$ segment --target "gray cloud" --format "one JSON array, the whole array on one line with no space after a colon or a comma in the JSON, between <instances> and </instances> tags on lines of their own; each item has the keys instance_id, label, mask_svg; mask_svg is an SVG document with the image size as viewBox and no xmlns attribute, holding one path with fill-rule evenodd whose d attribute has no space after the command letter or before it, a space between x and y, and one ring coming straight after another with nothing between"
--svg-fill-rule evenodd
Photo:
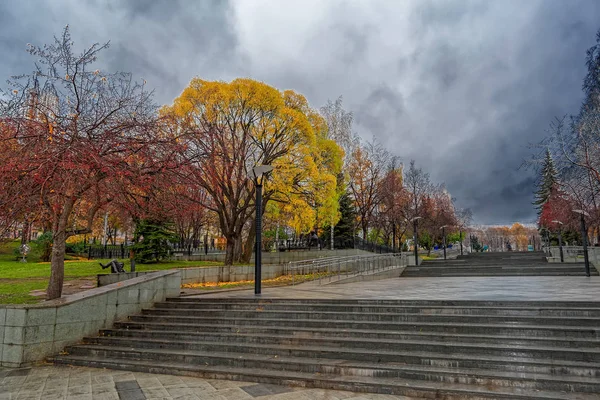
<instances>
[{"instance_id":1,"label":"gray cloud","mask_svg":"<svg viewBox=\"0 0 600 400\"><path fill-rule=\"evenodd\" d=\"M171 103L193 76L226 80L241 76L256 78L283 89L292 88L306 95L315 108L341 94L347 107L355 113L355 131L367 139L374 136L407 163L412 157L439 182L443 181L461 206L472 207L478 223L510 223L516 220L527 222L536 218L531 204L532 174L516 169L528 154L527 143L539 141L553 116L576 112L580 103L585 51L594 41L595 32L600 26L600 2L589 0L415 1L352 2L343 0L288 2L269 0L228 1L174 1L60 0L44 2L10 0L0 3L0 78L32 70L31 57L24 51L26 43L45 44L69 22L77 46L111 40L112 46L99 61L100 67L131 71L155 88L158 103Z\"/></svg>"}]
</instances>

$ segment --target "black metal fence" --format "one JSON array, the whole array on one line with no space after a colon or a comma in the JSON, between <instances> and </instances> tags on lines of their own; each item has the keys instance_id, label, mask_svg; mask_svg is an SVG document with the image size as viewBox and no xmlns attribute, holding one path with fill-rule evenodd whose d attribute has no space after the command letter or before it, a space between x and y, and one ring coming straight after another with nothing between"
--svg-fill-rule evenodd
<instances>
[{"instance_id":1,"label":"black metal fence","mask_svg":"<svg viewBox=\"0 0 600 400\"><path fill-rule=\"evenodd\" d=\"M184 255L203 254L209 254L220 253L225 251L225 245L205 243L198 243L183 245L179 243L172 244L171 251L175 253L183 253Z\"/></svg>"},{"instance_id":2,"label":"black metal fence","mask_svg":"<svg viewBox=\"0 0 600 400\"><path fill-rule=\"evenodd\" d=\"M100 245L88 245L83 252L87 255L88 259L120 259L129 258L130 250L130 245L121 244L119 245L108 245L104 246ZM175 244L171 244L171 253L182 253L186 255L210 254L223 252L225 246L213 245L205 245L201 243L194 245L181 246L183 245L177 243Z\"/></svg>"},{"instance_id":3,"label":"black metal fence","mask_svg":"<svg viewBox=\"0 0 600 400\"><path fill-rule=\"evenodd\" d=\"M365 240L359 237L354 238L355 244L355 248L375 253L393 253L395 252L393 248L385 245L376 244L376 243Z\"/></svg>"},{"instance_id":4,"label":"black metal fence","mask_svg":"<svg viewBox=\"0 0 600 400\"><path fill-rule=\"evenodd\" d=\"M324 240L320 238L312 237L306 237L308 238L296 239L270 240L263 240L262 245L262 250L267 252L274 251L294 251L311 250L332 249L331 240ZM350 238L345 237L334 238L333 245L333 249L359 249L377 253L394 253L393 249L388 246L382 245L367 241L359 237Z\"/></svg>"},{"instance_id":5,"label":"black metal fence","mask_svg":"<svg viewBox=\"0 0 600 400\"><path fill-rule=\"evenodd\" d=\"M129 258L130 246L122 244L120 245L115 245L97 246L91 245L85 248L85 252L87 255L88 259L120 259Z\"/></svg>"},{"instance_id":6,"label":"black metal fence","mask_svg":"<svg viewBox=\"0 0 600 400\"><path fill-rule=\"evenodd\" d=\"M266 252L277 251L296 251L319 250L331 249L331 241L313 237L308 237L300 239L263 240L262 245L262 250ZM88 245L85 249L85 253L89 259L120 259L129 258L130 250L131 246L123 244L118 245ZM333 248L338 250L347 249L358 249L376 253L394 253L391 247L374 243L363 239L359 237L350 238L346 237L334 238ZM225 251L225 245L216 245L200 243L195 245L190 244L186 246L176 243L171 245L171 253L181 253L185 255L195 255L220 253Z\"/></svg>"}]
</instances>

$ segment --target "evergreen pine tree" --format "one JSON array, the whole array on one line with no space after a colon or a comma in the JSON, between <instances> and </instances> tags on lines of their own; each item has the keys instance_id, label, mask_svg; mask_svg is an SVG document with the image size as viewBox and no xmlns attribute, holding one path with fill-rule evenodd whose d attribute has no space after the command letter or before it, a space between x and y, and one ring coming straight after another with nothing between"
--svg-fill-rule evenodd
<instances>
[{"instance_id":1,"label":"evergreen pine tree","mask_svg":"<svg viewBox=\"0 0 600 400\"><path fill-rule=\"evenodd\" d=\"M542 208L549 198L553 188L557 182L557 172L550 152L547 148L541 172L539 181L537 185L537 190L535 193L535 199L533 203L538 210L538 214L541 213Z\"/></svg>"},{"instance_id":2,"label":"evergreen pine tree","mask_svg":"<svg viewBox=\"0 0 600 400\"><path fill-rule=\"evenodd\" d=\"M334 227L334 233L335 245L337 249L348 248L352 248L354 244L354 238L353 240L356 215L352 201L349 194L346 192L339 197L339 210L341 214L340 220L338 222ZM330 231L328 227L323 232L322 238L325 243L329 243L330 237Z\"/></svg>"},{"instance_id":3,"label":"evergreen pine tree","mask_svg":"<svg viewBox=\"0 0 600 400\"><path fill-rule=\"evenodd\" d=\"M168 257L171 243L177 242L178 238L169 224L161 221L151 220L148 219L139 221L134 232L134 238L135 244L131 247L134 252L136 261L142 263L149 263L155 261L157 262Z\"/></svg>"}]
</instances>

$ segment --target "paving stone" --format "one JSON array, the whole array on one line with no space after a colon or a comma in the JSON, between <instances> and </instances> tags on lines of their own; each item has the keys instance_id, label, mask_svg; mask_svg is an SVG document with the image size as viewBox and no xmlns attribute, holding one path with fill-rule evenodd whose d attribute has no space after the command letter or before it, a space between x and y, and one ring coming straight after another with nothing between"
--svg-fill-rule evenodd
<instances>
[{"instance_id":1,"label":"paving stone","mask_svg":"<svg viewBox=\"0 0 600 400\"><path fill-rule=\"evenodd\" d=\"M120 400L119 397L119 395L115 392L111 393L105 393L97 395L93 395L93 400Z\"/></svg>"},{"instance_id":2,"label":"paving stone","mask_svg":"<svg viewBox=\"0 0 600 400\"><path fill-rule=\"evenodd\" d=\"M90 387L92 387L92 393L95 397L98 394L108 393L113 392L116 390L115 385L115 383L111 382L109 383L94 384Z\"/></svg>"},{"instance_id":3,"label":"paving stone","mask_svg":"<svg viewBox=\"0 0 600 400\"><path fill-rule=\"evenodd\" d=\"M138 389L134 390L118 391L119 399L122 400L144 400L148 399L146 397L141 390L142 389Z\"/></svg>"},{"instance_id":4,"label":"paving stone","mask_svg":"<svg viewBox=\"0 0 600 400\"><path fill-rule=\"evenodd\" d=\"M117 374L113 375L113 380L114 382L129 381L135 380L135 377L133 373L124 373L120 371Z\"/></svg>"},{"instance_id":5,"label":"paving stone","mask_svg":"<svg viewBox=\"0 0 600 400\"><path fill-rule=\"evenodd\" d=\"M169 392L165 389L161 387L150 388L146 388L142 387L142 391L148 399L149 398L159 398L170 397L170 396Z\"/></svg>"},{"instance_id":6,"label":"paving stone","mask_svg":"<svg viewBox=\"0 0 600 400\"><path fill-rule=\"evenodd\" d=\"M42 394L43 393L39 392L20 391L16 397L16 400L41 400L42 398Z\"/></svg>"},{"instance_id":7,"label":"paving stone","mask_svg":"<svg viewBox=\"0 0 600 400\"><path fill-rule=\"evenodd\" d=\"M73 396L77 395L90 394L92 393L92 390L91 385L87 384L89 385L80 385L68 388L67 393L68 396Z\"/></svg>"},{"instance_id":8,"label":"paving stone","mask_svg":"<svg viewBox=\"0 0 600 400\"><path fill-rule=\"evenodd\" d=\"M568 276L554 277L545 276L537 277L507 277L456 277L398 278L376 281L352 283L336 286L319 286L317 282L289 287L263 288L263 298L302 299L341 299L346 298L365 299L444 300L494 300L547 301L597 301L600 290L600 277L581 278ZM252 290L205 294L200 296L190 296L204 299L217 298L256 298Z\"/></svg>"},{"instance_id":9,"label":"paving stone","mask_svg":"<svg viewBox=\"0 0 600 400\"><path fill-rule=\"evenodd\" d=\"M59 389L64 388L65 392L68 385L68 378L64 377L66 378L62 378L58 379L57 378L51 379L47 379L45 383L44 390L46 390Z\"/></svg>"},{"instance_id":10,"label":"paving stone","mask_svg":"<svg viewBox=\"0 0 600 400\"><path fill-rule=\"evenodd\" d=\"M93 380L92 384L99 384L112 383L114 388L114 386L113 377L110 375L101 375L97 376L93 376L92 378Z\"/></svg>"},{"instance_id":11,"label":"paving stone","mask_svg":"<svg viewBox=\"0 0 600 400\"><path fill-rule=\"evenodd\" d=\"M55 389L46 391L46 390L43 392L41 398L44 400L61 400L67 397L67 392L66 388L62 389Z\"/></svg>"},{"instance_id":12,"label":"paving stone","mask_svg":"<svg viewBox=\"0 0 600 400\"><path fill-rule=\"evenodd\" d=\"M158 388L159 390L163 386L159 379L155 377L147 377L145 378L138 378L137 381L139 385L142 389L154 389Z\"/></svg>"},{"instance_id":13,"label":"paving stone","mask_svg":"<svg viewBox=\"0 0 600 400\"><path fill-rule=\"evenodd\" d=\"M66 400L94 400L91 393L90 394L86 394L68 395L66 398Z\"/></svg>"},{"instance_id":14,"label":"paving stone","mask_svg":"<svg viewBox=\"0 0 600 400\"><path fill-rule=\"evenodd\" d=\"M27 399L46 400L188 400L249 400L255 398L259 400L313 400L326 399L331 400L351 398L358 395L346 392L311 389L294 388L283 386L198 378L136 373L140 378L131 381L119 380L134 375L120 371L85 368L66 368L57 366L48 368L42 373L33 368L32 376L39 374L54 377L46 382L43 392L26 392L22 397ZM78 384L89 379L92 383L100 379L101 383L86 384L66 388L66 384L70 379ZM11 396L10 392L3 393L0 388L0 400L17 400L16 392ZM256 397L252 395L246 390L250 387L261 388L263 395ZM385 400L403 398L391 396L392 397L367 397L368 399ZM28 375L19 377L20 381L17 389L26 382ZM121 388L126 390L117 391L117 385ZM113 377L117 379L116 383L112 381Z\"/></svg>"},{"instance_id":15,"label":"paving stone","mask_svg":"<svg viewBox=\"0 0 600 400\"><path fill-rule=\"evenodd\" d=\"M176 376L164 375L160 375L156 377L160 382L162 385L167 386L182 385L183 383L182 379Z\"/></svg>"},{"instance_id":16,"label":"paving stone","mask_svg":"<svg viewBox=\"0 0 600 400\"><path fill-rule=\"evenodd\" d=\"M7 371L6 373L6 377L27 377L31 371L31 368L18 368L20 369L15 369Z\"/></svg>"},{"instance_id":17,"label":"paving stone","mask_svg":"<svg viewBox=\"0 0 600 400\"><path fill-rule=\"evenodd\" d=\"M132 380L130 381L123 381L115 382L114 387L115 387L117 391L121 391L134 390L141 388L136 380Z\"/></svg>"},{"instance_id":18,"label":"paving stone","mask_svg":"<svg viewBox=\"0 0 600 400\"><path fill-rule=\"evenodd\" d=\"M191 389L184 385L182 386L178 385L176 386L165 386L165 388L169 394L171 396L175 398L194 395L194 394Z\"/></svg>"}]
</instances>

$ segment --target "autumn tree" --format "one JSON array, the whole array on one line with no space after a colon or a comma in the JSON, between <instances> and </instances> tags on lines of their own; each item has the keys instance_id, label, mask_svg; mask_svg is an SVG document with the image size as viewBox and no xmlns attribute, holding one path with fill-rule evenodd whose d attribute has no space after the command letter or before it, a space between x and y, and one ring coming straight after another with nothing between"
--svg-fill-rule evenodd
<instances>
[{"instance_id":1,"label":"autumn tree","mask_svg":"<svg viewBox=\"0 0 600 400\"><path fill-rule=\"evenodd\" d=\"M107 73L91 68L99 53L108 48L108 44L95 44L80 53L76 53L67 27L53 43L43 47L29 46L29 53L37 58L33 74L16 77L0 98L2 121L9 121L10 128L2 132L3 150L0 155L0 181L3 188L1 204L12 201L26 207L33 198L51 227L52 237L51 275L47 292L48 300L61 296L64 277L65 240L71 235L89 232L97 212L118 195L123 183L128 182L142 170L154 170L162 160L145 161L157 139L155 131L155 110L152 100L152 93L126 73Z\"/></svg>"},{"instance_id":2,"label":"autumn tree","mask_svg":"<svg viewBox=\"0 0 600 400\"><path fill-rule=\"evenodd\" d=\"M349 186L351 190L364 240L367 239L369 227L373 221L374 215L382 200L382 180L385 175L391 156L387 150L379 143L374 140L356 148L353 153L348 166L349 180Z\"/></svg>"},{"instance_id":3,"label":"autumn tree","mask_svg":"<svg viewBox=\"0 0 600 400\"><path fill-rule=\"evenodd\" d=\"M514 223L510 229L510 233L513 239L516 246L515 250L520 251L526 251L528 242L529 241L527 229L520 223Z\"/></svg>"},{"instance_id":4,"label":"autumn tree","mask_svg":"<svg viewBox=\"0 0 600 400\"><path fill-rule=\"evenodd\" d=\"M423 206L424 199L431 189L431 184L429 174L423 171L422 168L417 168L414 160L411 160L409 167L404 176L404 186L409 200L404 204L403 215L405 219L409 220L416 217L423 217L421 213Z\"/></svg>"},{"instance_id":5,"label":"autumn tree","mask_svg":"<svg viewBox=\"0 0 600 400\"><path fill-rule=\"evenodd\" d=\"M458 231L458 241L460 241L461 255L463 251L463 244L466 232L473 219L473 215L471 209L467 208L463 208L456 211L456 222L457 226L456 227Z\"/></svg>"},{"instance_id":6,"label":"autumn tree","mask_svg":"<svg viewBox=\"0 0 600 400\"><path fill-rule=\"evenodd\" d=\"M253 243L255 203L255 187L250 177L251 169L258 165L272 165L276 170L266 176L263 200L267 209L270 202L277 202L290 217L290 223L303 227L314 224L316 203L325 215L336 207L336 201L326 201L335 196L337 159L341 159L341 150L334 142L326 138L327 126L321 117L309 107L305 98L291 91L282 92L263 83L248 79L237 79L230 82L212 82L195 78L171 107L164 108L163 115L171 119L178 132L180 141L186 148L182 155L190 165L181 171L186 181L203 189L211 197L206 207L217 215L220 228L227 241L225 262L229 265L242 259L243 235L246 231L247 244Z\"/></svg>"},{"instance_id":7,"label":"autumn tree","mask_svg":"<svg viewBox=\"0 0 600 400\"><path fill-rule=\"evenodd\" d=\"M549 135L541 144L550 151L558 170L560 189L576 202L577 208L586 210L590 216L588 223L597 234L600 241L600 91L600 30L596 36L596 43L587 50L586 59L587 74L584 78L582 87L584 96L584 100L577 115L556 118L550 125ZM525 163L537 167L535 163L530 161ZM535 154L532 159L537 159Z\"/></svg>"},{"instance_id":8,"label":"autumn tree","mask_svg":"<svg viewBox=\"0 0 600 400\"><path fill-rule=\"evenodd\" d=\"M380 184L381 196L381 201L378 208L376 218L376 224L382 233L384 243L396 248L397 243L393 241L403 236L409 226L403 216L402 209L408 201L408 197L406 191L403 186L403 175L402 167L398 162L396 158L392 157L387 171Z\"/></svg>"},{"instance_id":9,"label":"autumn tree","mask_svg":"<svg viewBox=\"0 0 600 400\"><path fill-rule=\"evenodd\" d=\"M320 112L328 126L327 137L335 142L344 150L345 160L345 164L349 163L353 152L360 143L358 136L352 130L353 114L343 108L342 95L334 101L328 100L326 104L320 108Z\"/></svg>"},{"instance_id":10,"label":"autumn tree","mask_svg":"<svg viewBox=\"0 0 600 400\"><path fill-rule=\"evenodd\" d=\"M359 145L360 141L356 133L352 131L353 113L344 109L341 95L334 101L328 100L326 104L319 109L320 113L327 125L327 138L333 141L339 145L343 151L343 167L341 172L337 177L337 195L339 199L346 194L348 189L347 180L348 179L347 168L354 151ZM331 221L326 221L325 225L329 225L329 233L325 235L329 240L331 248L334 248L336 217L335 214Z\"/></svg>"}]
</instances>

